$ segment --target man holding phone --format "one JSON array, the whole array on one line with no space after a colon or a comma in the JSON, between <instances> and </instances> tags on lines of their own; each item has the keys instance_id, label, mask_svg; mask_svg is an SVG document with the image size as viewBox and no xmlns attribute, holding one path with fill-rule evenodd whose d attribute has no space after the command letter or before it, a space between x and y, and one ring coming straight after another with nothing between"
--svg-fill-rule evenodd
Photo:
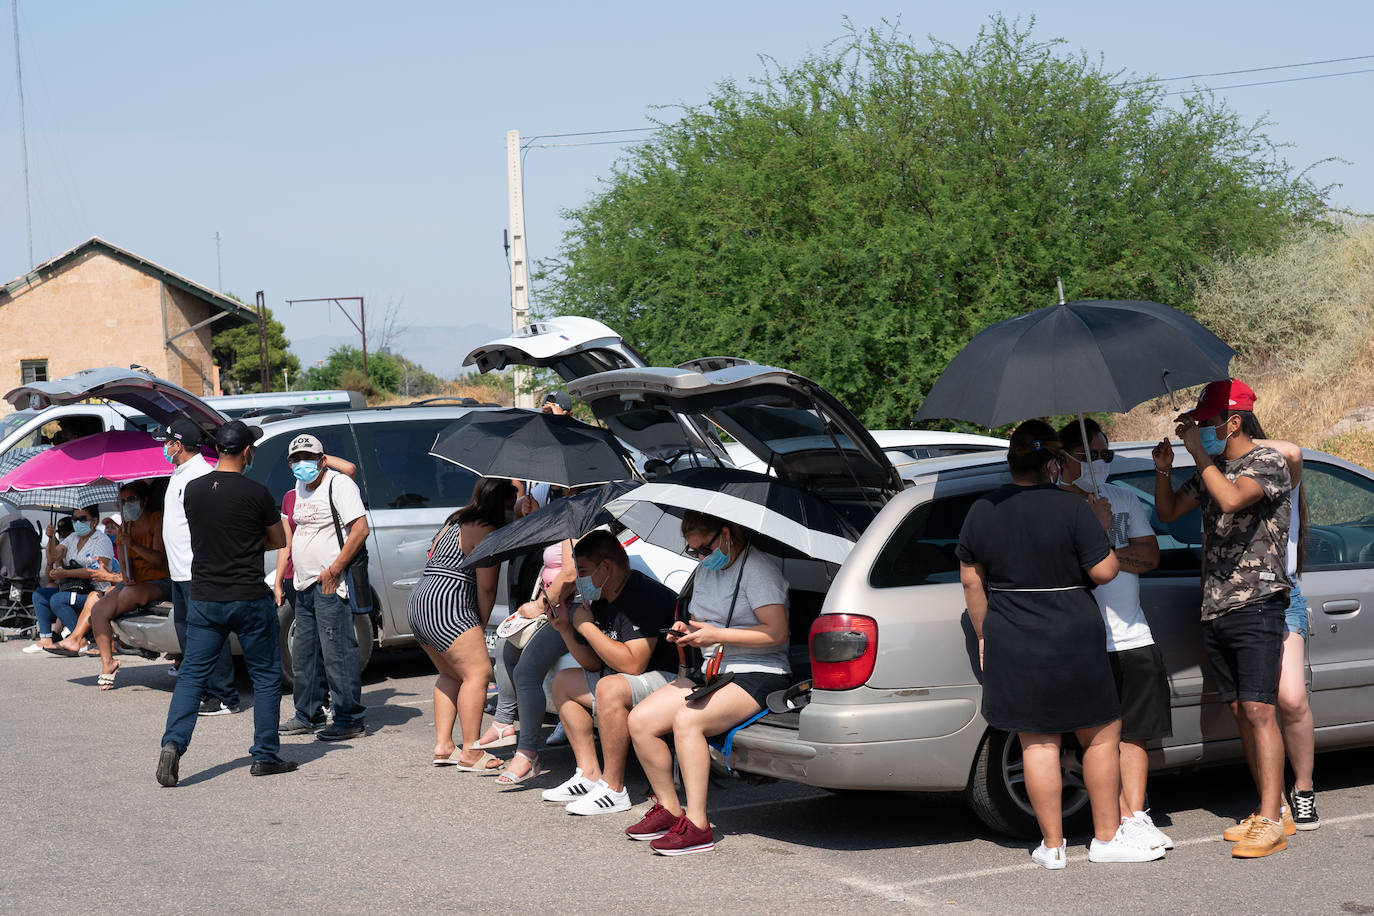
<instances>
[{"instance_id":1,"label":"man holding phone","mask_svg":"<svg viewBox=\"0 0 1374 916\"><path fill-rule=\"evenodd\" d=\"M541 794L545 801L563 803L570 814L591 815L630 810L631 804L623 781L629 746L628 716L632 707L675 678L677 651L659 635L672 623L677 595L670 589L631 569L628 557L618 540L606 530L595 530L579 540L573 550L581 601L570 615L551 615L550 621L582 669L565 669L554 676L553 698L576 761L576 771L566 782ZM600 734L603 762L598 765L593 728Z\"/></svg>"}]
</instances>

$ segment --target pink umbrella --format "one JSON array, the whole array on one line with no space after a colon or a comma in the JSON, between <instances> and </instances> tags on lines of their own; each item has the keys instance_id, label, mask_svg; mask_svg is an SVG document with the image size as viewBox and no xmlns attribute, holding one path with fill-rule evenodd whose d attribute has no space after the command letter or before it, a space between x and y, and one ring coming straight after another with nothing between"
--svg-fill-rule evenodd
<instances>
[{"instance_id":1,"label":"pink umbrella","mask_svg":"<svg viewBox=\"0 0 1374 916\"><path fill-rule=\"evenodd\" d=\"M163 456L162 444L146 432L135 430L102 432L71 441L39 453L0 478L0 492L70 486L83 486L95 483L120 483L141 478L170 476L174 467Z\"/></svg>"}]
</instances>

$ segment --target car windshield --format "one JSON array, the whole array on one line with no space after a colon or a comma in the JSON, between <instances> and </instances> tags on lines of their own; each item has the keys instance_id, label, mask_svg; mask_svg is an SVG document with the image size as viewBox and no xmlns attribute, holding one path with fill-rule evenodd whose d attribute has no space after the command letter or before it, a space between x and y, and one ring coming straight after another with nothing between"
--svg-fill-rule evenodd
<instances>
[{"instance_id":1,"label":"car windshield","mask_svg":"<svg viewBox=\"0 0 1374 916\"><path fill-rule=\"evenodd\" d=\"M15 412L0 418L0 438L4 438L38 414L33 411L24 410Z\"/></svg>"}]
</instances>

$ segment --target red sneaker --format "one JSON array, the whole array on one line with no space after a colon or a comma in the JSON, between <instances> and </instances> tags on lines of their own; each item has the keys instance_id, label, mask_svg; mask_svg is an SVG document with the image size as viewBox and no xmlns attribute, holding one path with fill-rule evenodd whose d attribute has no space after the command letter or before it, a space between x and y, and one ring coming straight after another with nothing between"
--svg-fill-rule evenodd
<instances>
[{"instance_id":1,"label":"red sneaker","mask_svg":"<svg viewBox=\"0 0 1374 916\"><path fill-rule=\"evenodd\" d=\"M679 820L679 816L673 815L656 802L642 820L626 829L626 835L635 840L655 840L667 834Z\"/></svg>"},{"instance_id":2,"label":"red sneaker","mask_svg":"<svg viewBox=\"0 0 1374 916\"><path fill-rule=\"evenodd\" d=\"M651 842L651 848L655 853L663 855L682 855L712 850L715 845L714 832L709 828L697 828L684 814L668 833Z\"/></svg>"}]
</instances>

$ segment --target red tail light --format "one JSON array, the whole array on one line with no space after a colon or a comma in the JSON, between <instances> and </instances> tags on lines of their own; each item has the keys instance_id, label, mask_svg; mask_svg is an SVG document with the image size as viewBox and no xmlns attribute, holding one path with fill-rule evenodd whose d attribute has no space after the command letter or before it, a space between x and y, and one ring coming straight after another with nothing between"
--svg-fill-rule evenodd
<instances>
[{"instance_id":1,"label":"red tail light","mask_svg":"<svg viewBox=\"0 0 1374 916\"><path fill-rule=\"evenodd\" d=\"M866 616L854 614L825 614L816 619L810 630L809 645L812 666L813 684L816 689L845 690L860 686L868 680L875 666L877 649L877 625L875 620Z\"/></svg>"}]
</instances>

